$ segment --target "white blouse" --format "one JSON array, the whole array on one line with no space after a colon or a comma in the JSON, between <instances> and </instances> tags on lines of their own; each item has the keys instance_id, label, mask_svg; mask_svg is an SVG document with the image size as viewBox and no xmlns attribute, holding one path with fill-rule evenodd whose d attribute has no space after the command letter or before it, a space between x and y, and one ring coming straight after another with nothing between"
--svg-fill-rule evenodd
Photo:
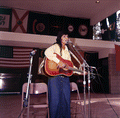
<instances>
[{"instance_id":1,"label":"white blouse","mask_svg":"<svg viewBox=\"0 0 120 118\"><path fill-rule=\"evenodd\" d=\"M45 55L48 59L52 60L57 63L59 63L60 60L55 56L57 55L53 53L58 53L56 54L60 55L60 48L58 44L55 44L51 46L45 50ZM71 61L71 57L67 47L65 44L65 49L62 49L62 56L60 56L64 59L69 60Z\"/></svg>"}]
</instances>

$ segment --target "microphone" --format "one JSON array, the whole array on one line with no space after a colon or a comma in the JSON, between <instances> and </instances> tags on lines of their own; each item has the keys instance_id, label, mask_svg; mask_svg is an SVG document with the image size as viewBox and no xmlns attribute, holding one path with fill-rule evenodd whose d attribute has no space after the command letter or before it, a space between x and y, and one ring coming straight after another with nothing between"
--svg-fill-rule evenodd
<instances>
[{"instance_id":1,"label":"microphone","mask_svg":"<svg viewBox=\"0 0 120 118\"><path fill-rule=\"evenodd\" d=\"M72 45L73 42L69 39L68 43L71 43Z\"/></svg>"},{"instance_id":2,"label":"microphone","mask_svg":"<svg viewBox=\"0 0 120 118\"><path fill-rule=\"evenodd\" d=\"M67 44L73 44L73 42L69 39L67 42Z\"/></svg>"},{"instance_id":3,"label":"microphone","mask_svg":"<svg viewBox=\"0 0 120 118\"><path fill-rule=\"evenodd\" d=\"M36 54L37 50L34 50L30 52L30 55L33 56Z\"/></svg>"}]
</instances>

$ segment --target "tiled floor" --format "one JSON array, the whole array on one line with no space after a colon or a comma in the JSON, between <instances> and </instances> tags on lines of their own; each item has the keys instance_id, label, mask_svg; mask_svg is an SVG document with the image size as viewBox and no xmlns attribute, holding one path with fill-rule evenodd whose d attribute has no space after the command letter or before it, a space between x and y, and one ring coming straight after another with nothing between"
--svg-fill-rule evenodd
<instances>
[{"instance_id":1,"label":"tiled floor","mask_svg":"<svg viewBox=\"0 0 120 118\"><path fill-rule=\"evenodd\" d=\"M90 114L89 118L120 118L120 94L115 95L111 94L95 94L91 93L90 106ZM19 115L21 111L21 95L19 94L17 95L0 95L0 118L18 118ZM85 104L86 109L84 109L84 96L82 92L81 94L81 99L83 100L81 104L81 105L83 109L82 110L79 104L78 105L78 113L75 117L74 111L75 113L75 109L73 108L71 108L71 118L86 118L84 117L88 118L88 99L86 99L86 106ZM38 114L35 118L46 118L46 116L40 116L40 114L39 113L45 112L45 110L43 110L39 109L38 112L39 112ZM73 100L76 96L74 95L77 93L73 93L72 92L71 97ZM34 102L39 102L39 100L37 96L34 100ZM41 100L42 101L44 100L44 96ZM72 102L71 106L75 105ZM86 114L84 114L84 111L86 111ZM32 115L30 115L30 118L32 118ZM88 98L87 95L86 93L86 98Z\"/></svg>"}]
</instances>

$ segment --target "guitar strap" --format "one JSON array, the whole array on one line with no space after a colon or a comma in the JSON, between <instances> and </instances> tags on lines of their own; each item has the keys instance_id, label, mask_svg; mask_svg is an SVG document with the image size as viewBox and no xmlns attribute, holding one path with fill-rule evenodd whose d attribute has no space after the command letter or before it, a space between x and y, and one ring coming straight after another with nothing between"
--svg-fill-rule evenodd
<instances>
[{"instance_id":1,"label":"guitar strap","mask_svg":"<svg viewBox=\"0 0 120 118\"><path fill-rule=\"evenodd\" d=\"M39 66L38 73L39 74L45 75L44 74L43 68L45 64L46 56L45 56Z\"/></svg>"},{"instance_id":2,"label":"guitar strap","mask_svg":"<svg viewBox=\"0 0 120 118\"><path fill-rule=\"evenodd\" d=\"M45 56L39 66L38 73L39 74L46 75L44 73L44 69L43 68L45 64L46 56ZM55 46L54 48L54 54L55 52Z\"/></svg>"}]
</instances>

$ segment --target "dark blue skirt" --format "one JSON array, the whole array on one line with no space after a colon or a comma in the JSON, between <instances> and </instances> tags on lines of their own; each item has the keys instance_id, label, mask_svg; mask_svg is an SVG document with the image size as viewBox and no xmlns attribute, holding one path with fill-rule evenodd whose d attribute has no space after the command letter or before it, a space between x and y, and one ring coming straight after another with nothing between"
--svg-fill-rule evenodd
<instances>
[{"instance_id":1,"label":"dark blue skirt","mask_svg":"<svg viewBox=\"0 0 120 118\"><path fill-rule=\"evenodd\" d=\"M50 118L70 118L70 84L69 77L59 76L55 76L57 77L53 77L49 78L48 83L48 94L49 108Z\"/></svg>"}]
</instances>

